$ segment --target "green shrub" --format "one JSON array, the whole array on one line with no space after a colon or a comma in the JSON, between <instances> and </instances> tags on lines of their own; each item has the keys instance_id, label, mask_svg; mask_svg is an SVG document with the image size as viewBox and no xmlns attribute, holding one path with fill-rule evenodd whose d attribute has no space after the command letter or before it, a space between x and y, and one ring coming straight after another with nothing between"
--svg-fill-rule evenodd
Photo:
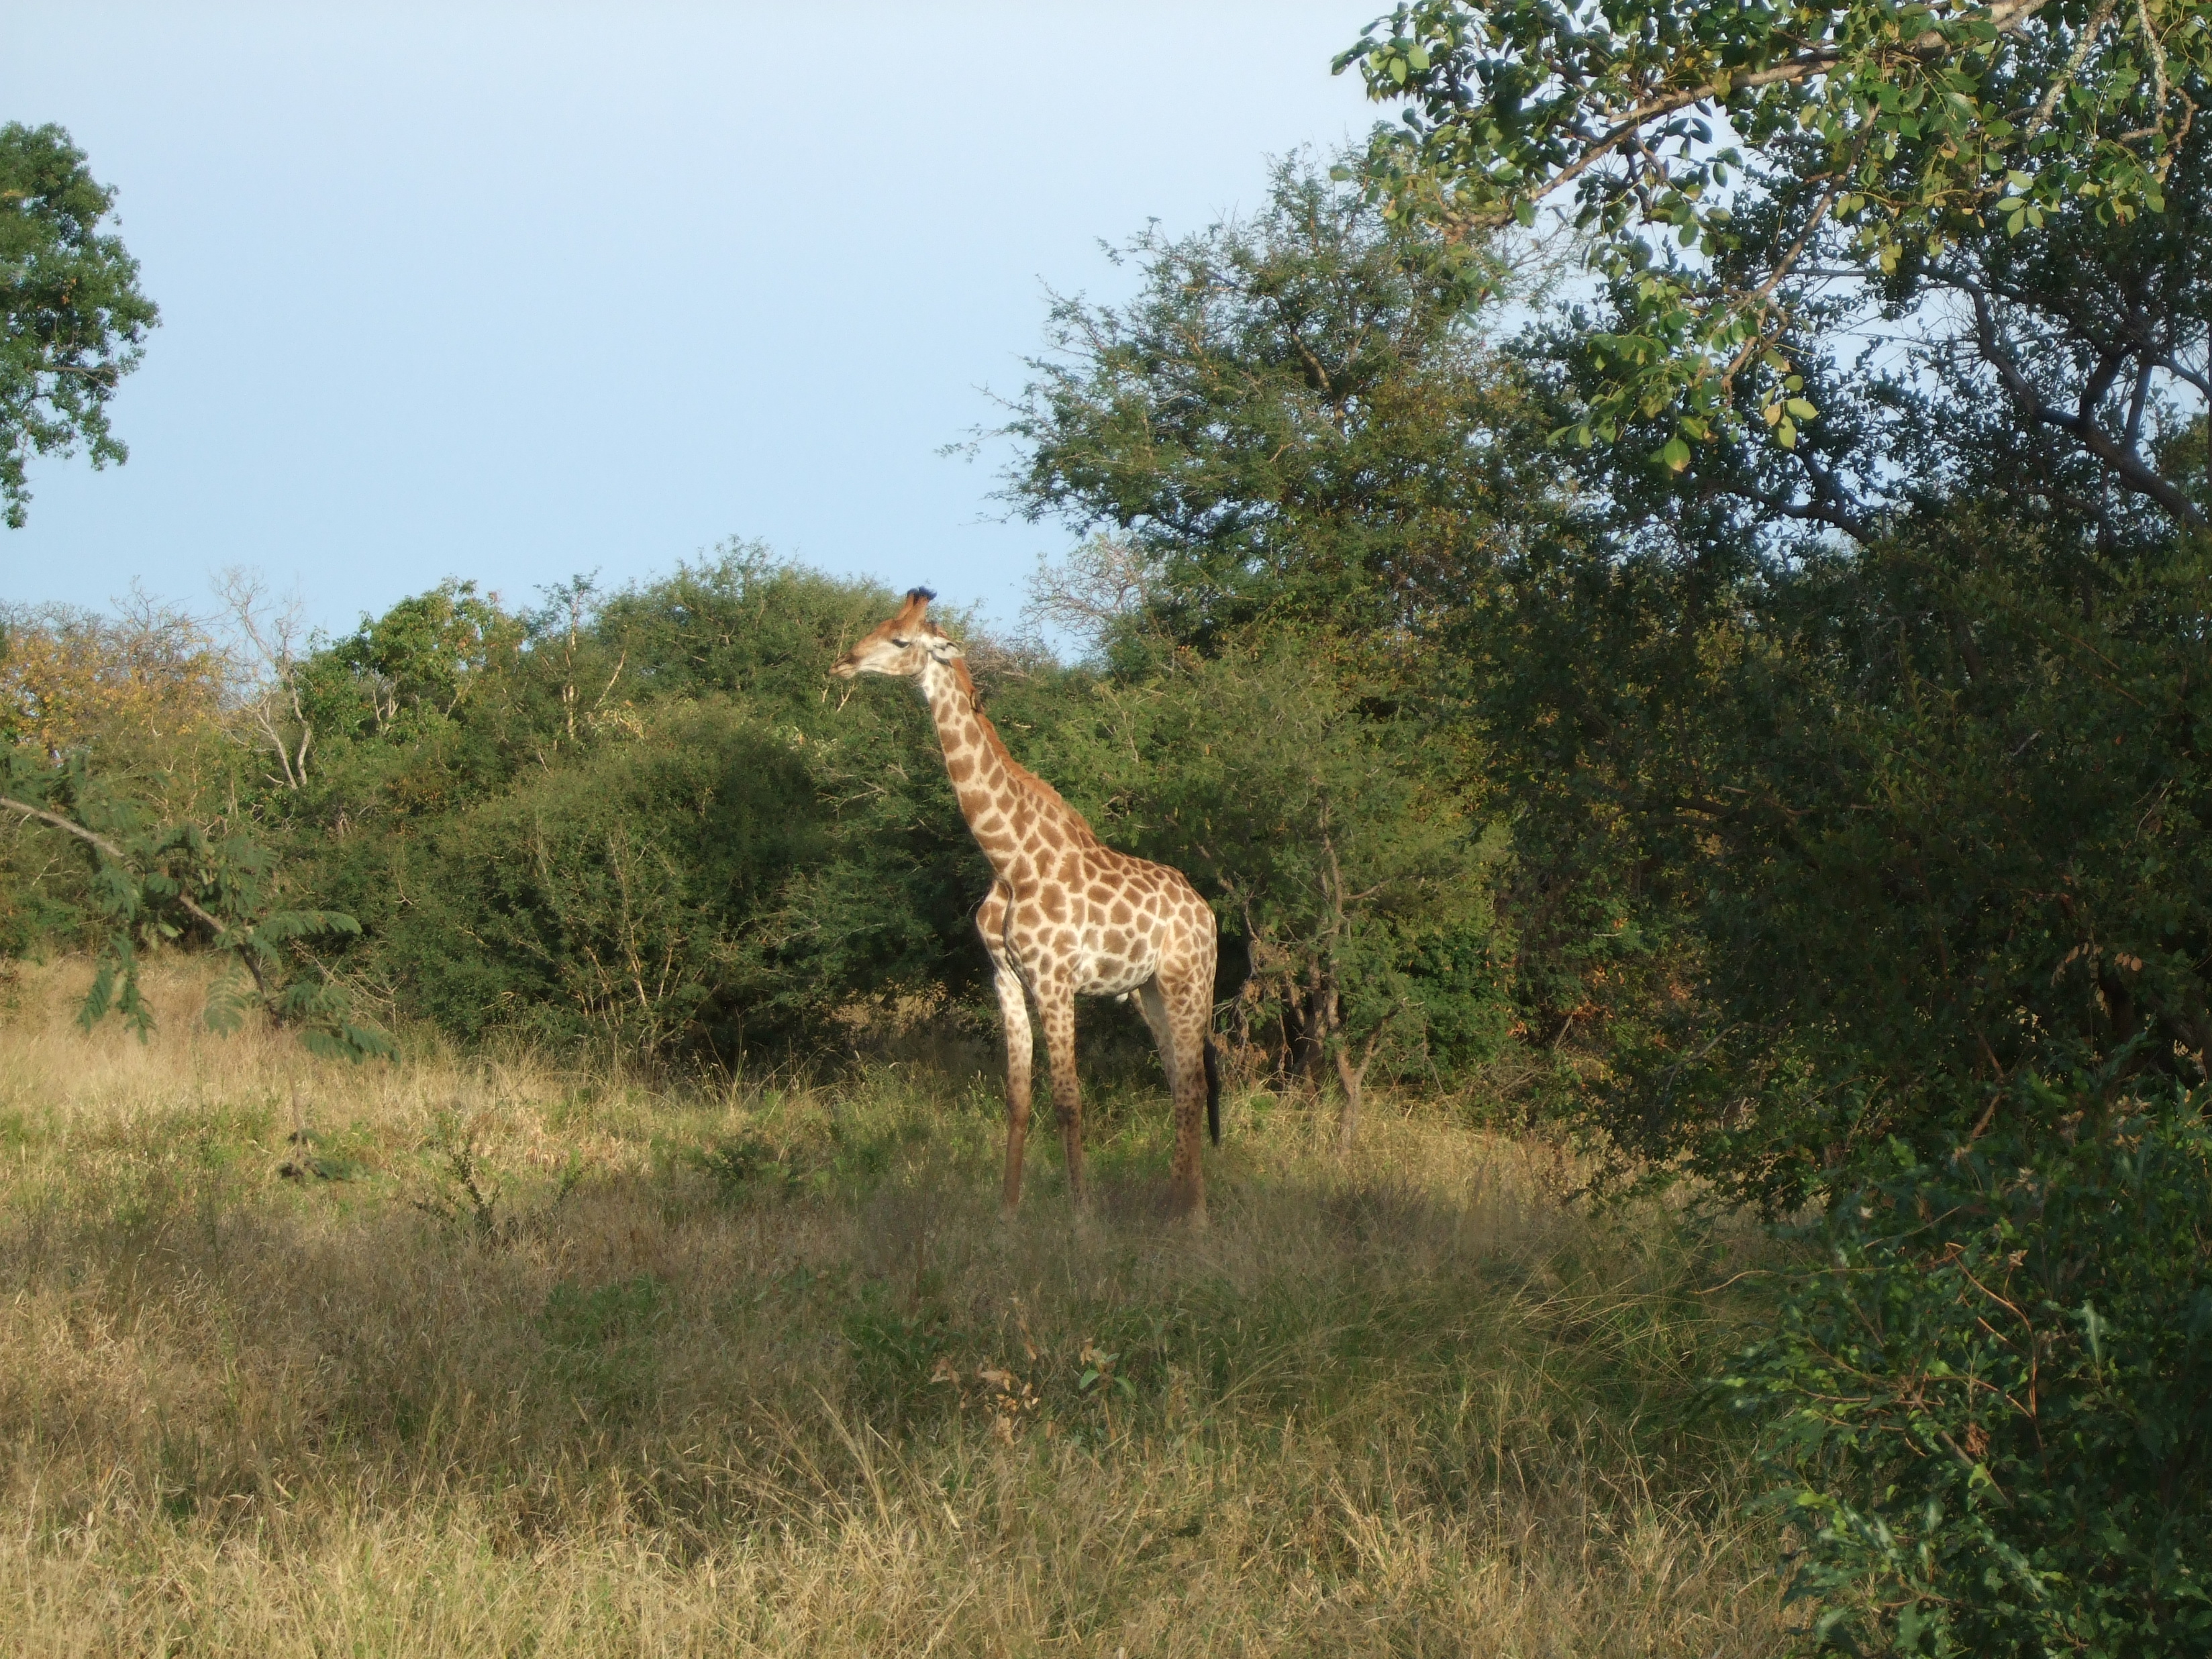
<instances>
[{"instance_id":1,"label":"green shrub","mask_svg":"<svg viewBox=\"0 0 2212 1659\"><path fill-rule=\"evenodd\" d=\"M1772 1449L1790 1483L1781 1498L1802 1535L1794 1591L1821 1605L1814 1628L1830 1646L1921 1654L2203 1654L2212 1643L2212 1143L2200 1091L2153 1111L2136 1101L2112 1114L2075 1113L2075 1138L2028 1155L1993 1136L1931 1164L1893 1142L1892 1169L1835 1204L1820 1230L1829 1261L1796 1281L1784 1298L1776 1334L1750 1350L1725 1384L1741 1407L1768 1415ZM2059 1118L2069 1102L2041 1090L2031 1117Z\"/></svg>"},{"instance_id":2,"label":"green shrub","mask_svg":"<svg viewBox=\"0 0 2212 1659\"><path fill-rule=\"evenodd\" d=\"M582 578L555 592L569 605L523 617L488 610L464 584L410 599L310 659L317 758L303 787L263 805L283 817L297 884L361 919L362 936L334 955L333 966L394 1009L468 1038L497 1028L558 1045L583 1042L651 1057L742 1066L749 1051L775 1055L838 1047L844 1031L830 1017L862 1002L971 990L984 960L967 920L989 876L960 821L918 698L866 698L847 709L826 700L827 670L847 642L892 604L882 591L770 563L759 550L735 547L716 560L601 599Z\"/></svg>"}]
</instances>

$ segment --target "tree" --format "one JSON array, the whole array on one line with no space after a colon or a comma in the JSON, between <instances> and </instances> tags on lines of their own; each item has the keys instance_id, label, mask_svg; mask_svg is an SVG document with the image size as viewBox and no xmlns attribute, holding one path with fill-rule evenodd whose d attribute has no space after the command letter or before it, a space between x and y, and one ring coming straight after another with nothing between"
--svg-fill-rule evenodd
<instances>
[{"instance_id":1,"label":"tree","mask_svg":"<svg viewBox=\"0 0 2212 1659\"><path fill-rule=\"evenodd\" d=\"M211 951L229 965L207 1001L208 1023L228 1030L252 1005L298 1030L312 1049L358 1058L389 1052L387 1041L354 1016L349 1000L301 950L306 940L358 932L351 916L290 902L275 859L240 808L230 715L238 667L193 617L138 597L111 617L55 607L0 609L6 629L0 682L0 817L13 832L0 859L0 948L23 950L55 939L92 951L95 976L79 1014L88 1026L112 1010L143 1032L152 1018L139 993L137 969L147 949L189 942Z\"/></svg>"},{"instance_id":2,"label":"tree","mask_svg":"<svg viewBox=\"0 0 2212 1659\"><path fill-rule=\"evenodd\" d=\"M1393 215L1437 226L1451 239L1536 220L1540 205L1567 200L1619 301L1610 326L1589 343L1599 377L1563 429L1611 443L1632 422L1658 422L1657 459L1682 468L1696 446L1765 424L1786 448L1819 413L1796 358L1824 287L1839 281L1878 286L1893 306L1932 286L1977 296L1972 337L2016 396L2185 520L2184 503L2142 472L2142 453L2093 413L2112 391L2140 413L2142 378L2190 375L2171 338L2151 328L2112 352L2123 331L2094 322L2108 346L2070 401L2046 403L2008 374L1987 275L1998 237L2111 234L2168 212L2172 170L2192 143L2212 64L2212 6L2094 0L1990 0L1990 3L1713 8L1680 0L1639 0L1596 11L1520 0L1477 9L1457 0L1412 0L1375 25L1336 64L1358 65L1376 99L1407 102L1402 125L1376 130L1365 173Z\"/></svg>"},{"instance_id":3,"label":"tree","mask_svg":"<svg viewBox=\"0 0 2212 1659\"><path fill-rule=\"evenodd\" d=\"M1439 259L1436 238L1391 224L1360 197L1295 160L1278 164L1263 210L1179 240L1147 230L1115 253L1142 272L1138 296L1116 308L1065 297L1054 302L1042 356L1005 430L1021 450L1004 495L1019 514L1110 535L1138 611L1175 640L1207 648L1257 619L1322 623L1401 651L1419 634L1440 571L1465 575L1470 562L1522 531L1505 434L1529 413L1510 367L1490 349Z\"/></svg>"},{"instance_id":4,"label":"tree","mask_svg":"<svg viewBox=\"0 0 2212 1659\"><path fill-rule=\"evenodd\" d=\"M279 773L264 776L295 793L305 786L315 732L305 705L303 650L307 635L301 600L296 594L279 607L269 605L259 577L235 566L219 574L216 590L251 661L252 686L240 708L254 750L275 756Z\"/></svg>"},{"instance_id":5,"label":"tree","mask_svg":"<svg viewBox=\"0 0 2212 1659\"><path fill-rule=\"evenodd\" d=\"M1822 1188L1893 1135L1930 1158L1990 1112L2037 1112L2025 1078L2166 1072L2193 1082L2208 1017L2202 840L2206 377L2212 372L2212 151L2189 112L2203 97L2195 10L2014 7L1978 58L1909 33L1903 55L1845 15L1607 9L1569 41L1562 14L1409 7L1368 42L1379 93L1421 99L1412 126L1375 140L1365 179L1390 211L1447 237L1485 235L1550 191L1580 197L1602 283L1516 342L1550 432L1588 442L1559 455L1549 530L1466 572L1488 597L1437 619L1473 689L1527 870L1549 895L1617 903L1623 936L1674 941L1668 974L1589 1013L1613 1019L1585 1105L1617 1146L1693 1165L1737 1194L1786 1206ZM2016 94L2041 137L1988 126L1978 140L2029 156L2020 212L1929 181L1969 158L1960 102L1915 115L1939 75L1981 76L1982 114ZM1618 131L1593 114L1637 75L1658 104L1730 65L1754 77L1723 107L1744 157L1697 149L1695 97ZM2157 184L2131 205L2081 170L2124 168L2107 117L2132 109L2126 137ZM1831 117L1886 155L1881 189L1861 189L1826 147ZM1768 26L1828 43L1757 80ZM1498 160L1541 130L1565 149L1516 184ZM1419 28L1455 20L1460 60L1437 81L1437 48L1407 57ZM1513 902L1524 958L1560 961L1534 906ZM2126 71L2146 40L2163 43L2170 84ZM1534 91L1531 64L1584 67ZM1808 125L1765 125L1771 94ZM2140 100L2179 114L2158 132Z\"/></svg>"},{"instance_id":6,"label":"tree","mask_svg":"<svg viewBox=\"0 0 2212 1659\"><path fill-rule=\"evenodd\" d=\"M96 747L125 766L165 738L219 726L233 677L232 664L197 620L179 611L136 593L116 615L105 615L61 605L0 606L6 645L0 659L0 735L55 760L75 750Z\"/></svg>"},{"instance_id":7,"label":"tree","mask_svg":"<svg viewBox=\"0 0 2212 1659\"><path fill-rule=\"evenodd\" d=\"M451 720L489 661L520 650L525 634L517 619L501 611L495 599L477 594L476 582L449 579L437 587L395 605L379 619L364 618L354 635L331 643L320 654L322 670L307 699L302 725L368 730L380 736Z\"/></svg>"},{"instance_id":8,"label":"tree","mask_svg":"<svg viewBox=\"0 0 2212 1659\"><path fill-rule=\"evenodd\" d=\"M1489 602L1497 572L1553 529L1560 495L1528 475L1541 412L1520 365L1498 352L1431 230L1387 220L1360 192L1298 160L1279 164L1261 210L1179 240L1147 232L1120 250L1144 276L1138 295L1117 307L1057 301L1042 357L1007 429L1022 448L1005 493L1020 511L1093 532L1038 582L1038 612L1090 640L1109 673L1097 692L1116 735L1087 755L1056 751L1092 714L1038 712L1047 773L1082 796L1091 775L1103 827L1127 810L1144 851L1200 874L1255 971L1240 1016L1293 1075L1337 1075L1353 1116L1369 1057L1404 1076L1452 1074L1502 1042L1516 968L1490 899L1507 862L1485 835L1487 750L1461 659L1443 650L1452 617Z\"/></svg>"},{"instance_id":9,"label":"tree","mask_svg":"<svg viewBox=\"0 0 2212 1659\"><path fill-rule=\"evenodd\" d=\"M92 179L85 157L58 125L33 127L0 124L0 508L9 528L25 522L27 460L32 454L71 453L81 441L95 468L127 459L127 447L111 432L106 407L121 378L138 365L146 332L158 323L158 309L137 289L138 267L118 237L100 228L113 206L114 191Z\"/></svg>"},{"instance_id":10,"label":"tree","mask_svg":"<svg viewBox=\"0 0 2212 1659\"><path fill-rule=\"evenodd\" d=\"M60 605L0 606L0 754L10 754L33 773L88 765L157 821L208 820L228 793L235 757L226 708L234 684L234 664L194 617L136 594L112 612L99 613ZM33 949L42 939L95 947L100 933L97 866L82 858L82 848L21 815L8 815L0 844L0 952Z\"/></svg>"},{"instance_id":11,"label":"tree","mask_svg":"<svg viewBox=\"0 0 2212 1659\"><path fill-rule=\"evenodd\" d=\"M1474 617L1460 637L1494 692L1486 705L1523 858L1568 877L1577 835L1615 853L1595 867L1637 872L1643 887L1627 921L1696 941L1669 996L1650 996L1611 1032L1607 1079L1587 1098L1592 1122L1642 1158L1684 1161L1734 1195L1789 1208L1894 1139L1927 1158L1993 1120L2033 1140L2062 1133L2030 1080L2096 1074L2123 1092L2148 1073L2197 1082L2212 1028L2212 937L2203 732L2212 717L2204 556L2187 544L2102 562L2065 522L2035 524L2017 495L1940 500L1879 541L1768 568L1698 540L1711 520L1688 519L1689 554L1657 534L1603 556L1562 556L1513 573L1508 623Z\"/></svg>"}]
</instances>

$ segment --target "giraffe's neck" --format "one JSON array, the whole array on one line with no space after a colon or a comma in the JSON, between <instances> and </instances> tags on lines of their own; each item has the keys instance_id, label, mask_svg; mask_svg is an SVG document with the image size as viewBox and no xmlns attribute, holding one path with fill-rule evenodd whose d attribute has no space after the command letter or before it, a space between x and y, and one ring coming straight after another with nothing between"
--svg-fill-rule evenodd
<instances>
[{"instance_id":1,"label":"giraffe's neck","mask_svg":"<svg viewBox=\"0 0 2212 1659\"><path fill-rule=\"evenodd\" d=\"M1015 762L991 723L977 707L974 684L961 664L931 661L921 677L921 689L933 715L961 811L978 844L1001 878L1013 876L1047 845L1066 848L1097 842L1086 822L1047 784Z\"/></svg>"}]
</instances>

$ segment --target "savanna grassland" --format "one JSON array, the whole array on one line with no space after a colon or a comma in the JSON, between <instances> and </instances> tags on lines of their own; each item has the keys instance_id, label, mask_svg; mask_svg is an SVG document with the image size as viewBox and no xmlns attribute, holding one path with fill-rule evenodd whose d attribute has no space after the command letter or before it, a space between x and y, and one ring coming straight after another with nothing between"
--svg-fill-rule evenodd
<instances>
[{"instance_id":1,"label":"savanna grassland","mask_svg":"<svg viewBox=\"0 0 2212 1659\"><path fill-rule=\"evenodd\" d=\"M913 1652L2176 1656L2212 1653L2212 3L1717 11L1407 0L1336 60L1399 117L1349 152L1282 157L1249 213L1114 244L1115 301L1063 292L974 453L999 455L998 506L1063 537L1015 630L943 601L931 613L1006 745L1114 848L1180 871L1219 926L1214 1032L1233 1080L1202 1234L1164 1218L1164 1101L1128 1010L1084 1015L1098 1205L1073 1217L1046 1148L1018 1219L996 1213L998 1019L973 921L990 881L920 699L832 671L928 568L840 576L741 538L612 586L581 573L518 602L459 573L335 633L246 570L218 579L219 611L0 605L0 1652ZM104 408L156 319L89 161L59 125L0 129L0 519L22 520L31 453L122 459Z\"/></svg>"},{"instance_id":2,"label":"savanna grassland","mask_svg":"<svg viewBox=\"0 0 2212 1659\"><path fill-rule=\"evenodd\" d=\"M1589 1213L1565 1152L1467 1128L1448 1103L1375 1101L1355 1159L1334 1158L1326 1110L1260 1091L1231 1096L1203 1234L1164 1220L1165 1102L1137 1071L1095 1088L1096 1214L1073 1218L1048 1154L1016 1221L995 1213L1000 1090L981 1071L887 1065L834 1082L654 1088L509 1052L421 1048L396 1063L325 1062L257 1026L226 1039L196 1027L205 975L173 959L149 979L161 1026L150 1042L71 1020L87 967L66 959L16 979L0 1054L0 1648L33 1655L401 1653L1769 1654L1784 1641L1774 1524L1748 1507L1761 1482L1702 1384L1757 1319L1756 1233L1693 1229L1666 1208Z\"/></svg>"}]
</instances>

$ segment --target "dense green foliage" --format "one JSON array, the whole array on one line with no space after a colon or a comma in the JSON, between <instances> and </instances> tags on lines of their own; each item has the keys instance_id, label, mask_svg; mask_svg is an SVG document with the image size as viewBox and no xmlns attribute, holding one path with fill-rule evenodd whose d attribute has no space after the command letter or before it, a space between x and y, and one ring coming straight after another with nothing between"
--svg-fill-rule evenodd
<instances>
[{"instance_id":1,"label":"dense green foliage","mask_svg":"<svg viewBox=\"0 0 2212 1659\"><path fill-rule=\"evenodd\" d=\"M367 929L337 966L392 1005L469 1034L499 1026L561 1040L590 1036L630 1051L738 1061L749 1048L817 1050L872 1007L956 1005L976 990L981 963L967 918L989 878L953 806L924 708L904 688L868 684L830 696L826 665L890 606L887 594L775 566L756 551L734 550L720 561L614 597L574 585L535 617L506 618L460 589L409 603L301 664L307 718L325 722L304 784L279 799L314 890L340 896ZM970 642L1009 742L1090 812L1110 841L1175 862L1202 883L1271 989L1296 980L1289 1040L1279 1006L1255 993L1276 1064L1316 1066L1331 1038L1387 1045L1387 1065L1409 1076L1484 1058L1497 1041L1489 915L1479 868L1498 854L1448 796L1428 805L1407 738L1344 708L1331 683L1289 657L1103 678L990 654L987 639Z\"/></svg>"},{"instance_id":2,"label":"dense green foliage","mask_svg":"<svg viewBox=\"0 0 2212 1659\"><path fill-rule=\"evenodd\" d=\"M2086 223L2102 232L2162 217L2212 70L2212 12L2202 4L2008 0L1954 5L1862 0L1838 5L1721 9L1658 0L1578 9L1534 0L1407 0L1338 59L1339 71L1356 63L1375 98L1407 103L1402 125L1378 128L1364 171L1395 214L1441 226L1454 240L1511 224L1534 225L1547 198L1571 196L1591 264L1614 283L1620 305L1588 343L1595 375L1564 425L1583 442L1613 442L1627 426L1662 419L1655 457L1680 470L1698 445L1723 443L1763 424L1790 447L1802 425L1826 413L1796 373L1807 332L1822 326L1820 292L1840 277L1973 288L1956 272L1996 235L2035 246L2055 222ZM2108 327L2108 339L2133 335L2128 352L2172 373L2203 373L2148 330ZM2136 450L2134 430L2120 443L2090 443L2100 453Z\"/></svg>"},{"instance_id":3,"label":"dense green foliage","mask_svg":"<svg viewBox=\"0 0 2212 1659\"><path fill-rule=\"evenodd\" d=\"M1796 1589L1822 1604L1816 1626L1829 1641L1915 1654L2202 1654L2212 1642L2212 1594L2205 1540L2212 1513L2212 1143L2199 1097L2106 1110L2094 1095L2066 1092L2045 1105L2074 1108L2075 1139L2029 1152L2017 1135L2001 1132L1931 1164L1899 1144L1867 1185L1846 1194L1817 1230L1830 1261L1786 1307L1780 1330L1747 1352L1726 1384L1741 1408L1774 1416L1790 1513L1805 1541Z\"/></svg>"},{"instance_id":4,"label":"dense green foliage","mask_svg":"<svg viewBox=\"0 0 2212 1659\"><path fill-rule=\"evenodd\" d=\"M137 265L118 238L100 229L112 208L114 191L92 179L85 157L57 125L28 128L10 121L0 125L0 517L13 528L25 521L27 461L33 454L69 453L82 441L95 467L126 459L126 449L110 430L106 406L121 377L137 365L145 333L158 322L158 310L137 289Z\"/></svg>"},{"instance_id":5,"label":"dense green foliage","mask_svg":"<svg viewBox=\"0 0 2212 1659\"><path fill-rule=\"evenodd\" d=\"M345 637L271 657L271 677L235 713L183 807L232 834L244 823L283 853L292 900L358 920L359 934L316 945L317 970L389 1019L423 1018L465 1037L499 1029L550 1042L738 1067L747 1057L832 1053L881 1018L933 1011L960 1030L980 1030L982 957L969 920L989 877L957 814L924 707L904 686L831 687L828 665L893 605L888 592L778 565L758 549L738 548L663 580L609 595L577 579L536 612L513 614L460 582L405 600ZM969 631L970 651L1012 745L1089 811L1109 840L1188 869L1258 971L1239 1026L1257 1063L1316 1073L1336 1053L1408 1079L1456 1074L1502 1042L1500 975L1483 870L1501 850L1419 752L1419 729L1364 713L1300 653L1176 664L1103 678L1005 653ZM121 695L46 741L99 762L124 794L154 782L140 735L159 698ZM11 913L64 938L93 936L101 900L45 860L9 865ZM64 705L57 668L23 677L20 702ZM131 682L129 652L106 641L106 685ZM20 639L27 658L54 630L27 617ZM24 755L24 775L63 775Z\"/></svg>"},{"instance_id":6,"label":"dense green foliage","mask_svg":"<svg viewBox=\"0 0 2212 1659\"><path fill-rule=\"evenodd\" d=\"M347 999L286 948L316 936L357 934L358 924L343 912L283 908L270 889L274 861L269 851L234 823L206 829L197 822L161 823L97 776L81 751L60 766L17 751L0 776L0 813L56 831L80 853L85 877L80 926L95 951L94 976L81 1008L80 1021L90 1027L112 1009L143 1036L153 1025L137 978L142 951L191 938L227 957L231 972L211 988L204 1018L216 1030L235 1030L246 1008L258 1005L279 1024L295 1027L314 1053L358 1059L392 1052L385 1035L356 1019Z\"/></svg>"},{"instance_id":7,"label":"dense green foliage","mask_svg":"<svg viewBox=\"0 0 2212 1659\"><path fill-rule=\"evenodd\" d=\"M2124 1052L2130 1066L2197 1079L2207 1037L2212 921L2203 904L2206 554L2188 542L2096 559L2048 517L2030 531L2008 527L2002 501L1943 506L1856 553L1813 552L1782 573L1751 557L1683 558L1662 542L1619 561L1559 559L1518 584L1511 631L1480 647L1514 697L1504 720L1530 819L1560 839L1596 820L1617 831L1591 859L1643 881L1626 908L1639 927L1696 939L1697 994L1645 1001L1641 1025L1620 1024L1613 1079L1593 1106L1612 1135L1652 1155L1681 1154L1740 1194L1790 1204L1834 1169L1901 1134L1930 1156L1975 1120L2006 1079L2021 1071L2061 1072Z\"/></svg>"},{"instance_id":8,"label":"dense green foliage","mask_svg":"<svg viewBox=\"0 0 2212 1659\"><path fill-rule=\"evenodd\" d=\"M983 887L916 700L864 698L842 708L824 691L828 663L890 605L882 591L775 567L756 550L734 550L667 580L610 598L576 582L539 613L514 617L456 586L409 601L300 661L301 706L316 733L302 782L268 799L297 853L299 878L361 916L365 934L334 966L382 1005L471 1036L495 1027L663 1058L687 1052L734 1066L748 1047L812 1048L836 1039L832 1016L868 999L945 996L972 984L963 914Z\"/></svg>"}]
</instances>

